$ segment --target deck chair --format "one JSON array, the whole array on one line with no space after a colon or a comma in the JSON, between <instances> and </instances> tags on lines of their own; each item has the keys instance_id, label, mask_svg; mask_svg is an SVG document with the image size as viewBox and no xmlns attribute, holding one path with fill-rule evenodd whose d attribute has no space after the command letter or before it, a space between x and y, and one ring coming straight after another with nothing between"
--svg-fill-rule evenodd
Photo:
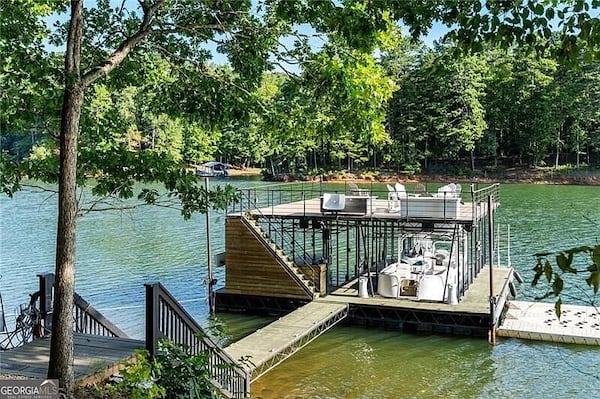
<instances>
[{"instance_id":1,"label":"deck chair","mask_svg":"<svg viewBox=\"0 0 600 399\"><path fill-rule=\"evenodd\" d=\"M388 211L391 212L399 212L400 210L400 202L399 198L398 193L395 189L395 188L388 184L387 183L388 195Z\"/></svg>"},{"instance_id":2,"label":"deck chair","mask_svg":"<svg viewBox=\"0 0 600 399\"><path fill-rule=\"evenodd\" d=\"M407 194L406 189L404 185L400 183L395 183L395 190L397 193L399 201L400 200L407 197Z\"/></svg>"},{"instance_id":3,"label":"deck chair","mask_svg":"<svg viewBox=\"0 0 600 399\"><path fill-rule=\"evenodd\" d=\"M362 189L358 187L355 183L348 183L348 187L351 195L358 196L369 196L369 194L370 194L368 189Z\"/></svg>"},{"instance_id":4,"label":"deck chair","mask_svg":"<svg viewBox=\"0 0 600 399\"><path fill-rule=\"evenodd\" d=\"M439 188L436 196L439 197L452 198L456 198L460 196L460 195L457 191L456 184L452 183L443 186Z\"/></svg>"}]
</instances>

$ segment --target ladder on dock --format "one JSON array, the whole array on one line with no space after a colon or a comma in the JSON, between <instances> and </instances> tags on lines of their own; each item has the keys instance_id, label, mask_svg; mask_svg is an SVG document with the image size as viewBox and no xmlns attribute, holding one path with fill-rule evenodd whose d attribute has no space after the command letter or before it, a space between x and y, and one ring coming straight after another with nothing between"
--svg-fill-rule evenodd
<instances>
[{"instance_id":1,"label":"ladder on dock","mask_svg":"<svg viewBox=\"0 0 600 399\"><path fill-rule=\"evenodd\" d=\"M510 301L508 305L508 310L502 324L497 331L498 336L572 344L600 345L600 313L597 308L590 306L583 306L562 304L560 321L556 316L553 303Z\"/></svg>"},{"instance_id":2,"label":"ladder on dock","mask_svg":"<svg viewBox=\"0 0 600 399\"><path fill-rule=\"evenodd\" d=\"M330 303L322 301L313 301L303 306L248 336L224 348L231 358L241 361L251 374L251 381L255 380L280 363L345 318L348 314L349 307L347 303Z\"/></svg>"}]
</instances>

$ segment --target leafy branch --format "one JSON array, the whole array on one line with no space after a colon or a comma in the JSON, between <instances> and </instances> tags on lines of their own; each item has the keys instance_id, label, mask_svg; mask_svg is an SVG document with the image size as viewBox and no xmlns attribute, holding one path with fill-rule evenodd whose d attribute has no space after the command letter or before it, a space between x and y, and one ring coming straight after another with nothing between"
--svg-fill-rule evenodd
<instances>
[{"instance_id":1,"label":"leafy branch","mask_svg":"<svg viewBox=\"0 0 600 399\"><path fill-rule=\"evenodd\" d=\"M543 276L550 287L544 295L535 299L540 300L550 297L558 297L555 306L555 313L560 319L562 302L561 297L565 284L563 277L570 275L584 275L586 284L593 290L595 296L600 288L600 244L595 246L585 246L577 247L558 252L548 252L536 254L537 262L533 270L535 274L532 282L532 286L537 286ZM554 256L555 266L551 262L551 256Z\"/></svg>"}]
</instances>

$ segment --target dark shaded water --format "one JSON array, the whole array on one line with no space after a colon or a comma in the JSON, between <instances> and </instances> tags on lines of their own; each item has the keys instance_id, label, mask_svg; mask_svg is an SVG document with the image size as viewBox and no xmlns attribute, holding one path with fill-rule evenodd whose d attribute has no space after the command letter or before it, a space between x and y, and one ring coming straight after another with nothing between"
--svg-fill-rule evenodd
<instances>
[{"instance_id":1,"label":"dark shaded water","mask_svg":"<svg viewBox=\"0 0 600 399\"><path fill-rule=\"evenodd\" d=\"M566 346L503 339L496 347L490 347L484 340L435 336L425 336L338 326L315 341L254 384L253 390L255 397L274 398L555 398L586 398L594 395L600 385L600 349L594 347ZM176 209L145 207L125 213L110 212L88 215L78 220L77 291L131 336L143 339L144 283L160 280L203 326L209 325L205 286L206 260L205 218L201 215L184 222ZM512 263L526 279L531 280L535 252L595 244L600 238L600 187L524 185L502 185L498 223L511 223ZM14 199L0 198L0 287L7 313L14 313L18 304L27 301L27 294L37 290L35 274L53 271L56 222L56 198L45 193L25 191L17 194ZM248 333L267 319L234 315L222 315L225 327L234 338ZM223 250L224 214L212 213L213 254ZM569 302L587 302L586 293L569 287ZM519 299L531 300L537 294L524 284ZM253 180L231 179L233 185L264 184ZM222 283L224 270L218 267L216 276ZM502 249L507 246L502 237Z\"/></svg>"}]
</instances>

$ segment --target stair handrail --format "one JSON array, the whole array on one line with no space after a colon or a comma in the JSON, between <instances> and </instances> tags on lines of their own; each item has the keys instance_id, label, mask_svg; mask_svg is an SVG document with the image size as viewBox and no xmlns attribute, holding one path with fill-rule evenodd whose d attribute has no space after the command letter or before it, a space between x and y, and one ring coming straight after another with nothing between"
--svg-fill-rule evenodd
<instances>
[{"instance_id":1,"label":"stair handrail","mask_svg":"<svg viewBox=\"0 0 600 399\"><path fill-rule=\"evenodd\" d=\"M186 345L192 354L207 352L209 357L208 364L212 384L223 395L228 398L248 398L250 394L250 385L251 377L245 369L216 343L208 335L204 330L162 284L157 282L145 284L146 292L146 348L152 357L156 354L159 338L167 338L175 343Z\"/></svg>"},{"instance_id":2,"label":"stair handrail","mask_svg":"<svg viewBox=\"0 0 600 399\"><path fill-rule=\"evenodd\" d=\"M289 264L283 259L281 255L277 253L273 246L273 245L277 245L271 239L264 236L256 231L256 227L250 221L250 220L246 215L242 214L241 221L248 227L251 232L263 245L273 256L286 272L304 291L310 298L314 298L315 292L292 270L290 268ZM264 232L264 230L259 225L258 227Z\"/></svg>"},{"instance_id":3,"label":"stair handrail","mask_svg":"<svg viewBox=\"0 0 600 399\"><path fill-rule=\"evenodd\" d=\"M128 338L127 334L119 328L84 299L75 291L73 300L74 332L93 335L124 338ZM38 274L39 284L39 292L38 290L40 305L40 317L45 332L52 333L52 328L53 298L54 292L53 287L55 283L55 277L54 273L46 273L42 274Z\"/></svg>"},{"instance_id":4,"label":"stair handrail","mask_svg":"<svg viewBox=\"0 0 600 399\"><path fill-rule=\"evenodd\" d=\"M241 208L242 221L254 232L254 227L249 221L252 219L257 221L261 230L268 238L267 242L261 234L254 234L257 239L263 242L265 248L271 252L284 269L306 292L311 298L314 297L315 292L302 281L297 275L294 270L290 270L289 266L271 246L275 244L275 248L280 249L286 253L286 243L292 245L291 252L292 257L291 261L296 266L296 253L302 253L301 259L303 264L311 267L311 279L314 284L315 278L315 271L312 262L308 261L307 255L304 247L299 244L292 235L287 232L283 223L283 219L269 218L262 212L255 199L250 196L250 190L241 190L240 203L247 203L246 209ZM261 220L266 220L269 225L268 230L260 226ZM282 227L272 229L271 225L277 223ZM281 239L274 237L279 231ZM304 191L301 191L302 197L304 200ZM274 223L273 220L279 220Z\"/></svg>"},{"instance_id":5,"label":"stair handrail","mask_svg":"<svg viewBox=\"0 0 600 399\"><path fill-rule=\"evenodd\" d=\"M292 245L291 254L294 263L299 256L301 258L303 265L309 266L313 266L313 259L307 255L307 251L305 249L285 228L283 224L283 219L279 218L269 218L262 212L256 200L251 198L249 191L241 190L241 196L246 198L245 202L247 205L246 210L242 209L242 214L250 215L250 217L253 215L257 217L259 223L267 223L271 226L274 225L278 225L282 228L269 229L263 229L267 234L273 243L277 244L281 249L285 250L285 244L287 243ZM306 201L305 192L303 189L301 192L302 201ZM278 234L279 237L274 237L274 234ZM273 207L275 203L271 203L270 206ZM267 222L261 222L261 220L267 220Z\"/></svg>"}]
</instances>

